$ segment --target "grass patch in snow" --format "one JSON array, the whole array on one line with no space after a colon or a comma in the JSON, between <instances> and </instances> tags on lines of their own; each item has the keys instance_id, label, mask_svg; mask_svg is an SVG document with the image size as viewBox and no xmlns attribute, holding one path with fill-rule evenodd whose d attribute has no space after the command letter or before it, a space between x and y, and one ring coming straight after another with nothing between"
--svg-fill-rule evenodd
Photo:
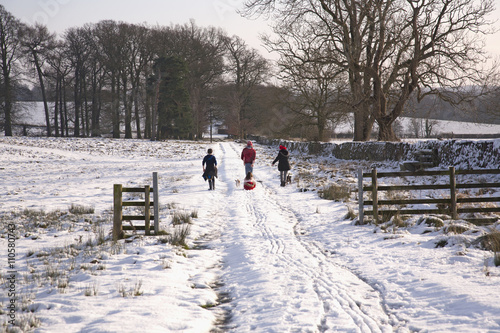
<instances>
[{"instance_id":1,"label":"grass patch in snow","mask_svg":"<svg viewBox=\"0 0 500 333\"><path fill-rule=\"evenodd\" d=\"M168 243L174 246L180 246L185 248L189 247L188 246L186 242L186 238L190 235L190 225L188 224L180 224L182 225L175 226L173 227L171 232L170 232L159 240L162 243Z\"/></svg>"},{"instance_id":2,"label":"grass patch in snow","mask_svg":"<svg viewBox=\"0 0 500 333\"><path fill-rule=\"evenodd\" d=\"M41 327L41 320L31 313L26 314L22 314L15 317L14 325L7 324L5 321L2 326L2 332L10 333L27 332L32 332L36 328Z\"/></svg>"},{"instance_id":3,"label":"grass patch in snow","mask_svg":"<svg viewBox=\"0 0 500 333\"><path fill-rule=\"evenodd\" d=\"M87 285L86 289L84 291L84 295L87 296L97 296L99 292L99 288L96 282Z\"/></svg>"},{"instance_id":4,"label":"grass patch in snow","mask_svg":"<svg viewBox=\"0 0 500 333\"><path fill-rule=\"evenodd\" d=\"M120 283L117 289L118 293L123 297L136 296L141 296L145 293L142 289L142 280L139 280L139 281L135 283L133 287L126 288L128 287Z\"/></svg>"},{"instance_id":5,"label":"grass patch in snow","mask_svg":"<svg viewBox=\"0 0 500 333\"><path fill-rule=\"evenodd\" d=\"M349 206L347 207L348 211L345 217L343 218L346 219L353 220L358 216L355 211L352 207Z\"/></svg>"},{"instance_id":6,"label":"grass patch in snow","mask_svg":"<svg viewBox=\"0 0 500 333\"><path fill-rule=\"evenodd\" d=\"M175 212L172 217L172 224L175 225L189 224L192 223L192 218L190 214L188 213L179 212Z\"/></svg>"},{"instance_id":7,"label":"grass patch in snow","mask_svg":"<svg viewBox=\"0 0 500 333\"><path fill-rule=\"evenodd\" d=\"M318 194L322 199L338 201L342 201L344 202L349 200L351 192L349 187L343 185L331 184L327 186L325 186L320 190L318 190Z\"/></svg>"},{"instance_id":8,"label":"grass patch in snow","mask_svg":"<svg viewBox=\"0 0 500 333\"><path fill-rule=\"evenodd\" d=\"M483 236L479 237L478 240L484 249L489 250L495 252L500 252L500 231L494 230L492 230L492 231Z\"/></svg>"},{"instance_id":9,"label":"grass patch in snow","mask_svg":"<svg viewBox=\"0 0 500 333\"><path fill-rule=\"evenodd\" d=\"M69 212L75 215L81 215L90 214L94 214L95 212L95 208L93 207L75 204L72 204L69 209Z\"/></svg>"},{"instance_id":10,"label":"grass patch in snow","mask_svg":"<svg viewBox=\"0 0 500 333\"><path fill-rule=\"evenodd\" d=\"M447 234L462 234L470 230L470 228L464 225L454 224L449 224L444 228L444 232Z\"/></svg>"},{"instance_id":11,"label":"grass patch in snow","mask_svg":"<svg viewBox=\"0 0 500 333\"><path fill-rule=\"evenodd\" d=\"M418 224L425 224L428 226L436 228L442 228L444 225L444 223L442 219L438 217L432 216L424 216L419 219Z\"/></svg>"}]
</instances>

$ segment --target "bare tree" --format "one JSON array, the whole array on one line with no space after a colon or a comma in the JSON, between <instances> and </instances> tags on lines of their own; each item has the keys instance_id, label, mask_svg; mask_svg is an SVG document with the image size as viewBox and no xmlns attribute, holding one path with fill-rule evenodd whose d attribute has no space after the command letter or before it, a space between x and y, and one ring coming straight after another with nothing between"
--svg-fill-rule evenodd
<instances>
[{"instance_id":1,"label":"bare tree","mask_svg":"<svg viewBox=\"0 0 500 333\"><path fill-rule=\"evenodd\" d=\"M140 99L146 95L144 91L145 87L144 79L148 74L148 69L154 58L154 53L150 43L150 37L151 33L149 29L144 26L136 25L131 27L129 43L131 51L131 55L127 67L130 78L131 88L131 94L130 99L134 109L135 126L137 134L137 138L142 138L141 123L141 116L140 112L141 106Z\"/></svg>"},{"instance_id":2,"label":"bare tree","mask_svg":"<svg viewBox=\"0 0 500 333\"><path fill-rule=\"evenodd\" d=\"M425 118L424 130L424 134L426 138L429 138L434 134L436 126L438 125L438 121L427 118L426 120Z\"/></svg>"},{"instance_id":3,"label":"bare tree","mask_svg":"<svg viewBox=\"0 0 500 333\"><path fill-rule=\"evenodd\" d=\"M1 86L0 97L3 103L3 111L5 119L4 125L5 135L8 136L12 136L12 118L14 97L13 94L13 84L15 79L17 67L15 66L19 66L19 59L21 58L20 45L22 37L22 24L9 12L5 10L4 6L0 5L0 54Z\"/></svg>"},{"instance_id":4,"label":"bare tree","mask_svg":"<svg viewBox=\"0 0 500 333\"><path fill-rule=\"evenodd\" d=\"M446 87L448 92L453 91L451 95L440 95L450 102L458 103L463 100L477 97L477 91L465 88L469 85L482 86L486 74L478 66L478 62L486 60L482 46L471 33L485 31L487 24L486 17L493 9L493 1L447 0L443 1L407 1L400 6L404 14L404 26L399 23L399 17L390 13L398 8L391 8L389 4L377 8L379 19L376 30L380 36L374 46L373 61L368 71L373 82L373 96L374 106L372 112L379 126L379 140L397 140L391 125L402 113L412 93L416 93L419 99L428 94L439 94L443 91L442 87ZM391 43L396 45L391 51Z\"/></svg>"},{"instance_id":5,"label":"bare tree","mask_svg":"<svg viewBox=\"0 0 500 333\"><path fill-rule=\"evenodd\" d=\"M111 115L113 138L120 138L121 134L120 123L121 119L120 104L121 89L120 78L122 71L122 62L124 58L123 53L124 42L119 33L119 25L114 21L105 20L98 23L95 28L95 33L102 51L101 56L101 60L105 67L110 87L110 99L108 110Z\"/></svg>"},{"instance_id":6,"label":"bare tree","mask_svg":"<svg viewBox=\"0 0 500 333\"><path fill-rule=\"evenodd\" d=\"M122 105L125 112L124 117L125 133L124 137L128 139L132 138L132 94L128 92L132 89L132 81L130 73L133 72L133 68L136 63L135 56L138 50L136 40L133 39L133 26L122 22L118 22L116 27L115 44L116 42L119 52L119 57L113 60L118 64L119 80L121 80L121 97L120 95Z\"/></svg>"},{"instance_id":7,"label":"bare tree","mask_svg":"<svg viewBox=\"0 0 500 333\"><path fill-rule=\"evenodd\" d=\"M49 55L47 58L47 62L49 66L49 74L55 82L54 101L54 118L55 136L68 136L69 134L68 122L66 90L66 84L69 79L69 75L71 71L71 66L65 54L64 43L61 41L56 43L56 47L50 51Z\"/></svg>"},{"instance_id":8,"label":"bare tree","mask_svg":"<svg viewBox=\"0 0 500 333\"><path fill-rule=\"evenodd\" d=\"M84 92L86 87L85 82L85 77L87 74L87 61L90 55L91 46L89 42L88 30L84 28L71 28L66 31L64 36L66 52L65 53L69 60L73 71L74 80L73 84L74 112L74 136L77 137L84 135L86 131L81 131L81 126L85 124L83 113Z\"/></svg>"},{"instance_id":9,"label":"bare tree","mask_svg":"<svg viewBox=\"0 0 500 333\"><path fill-rule=\"evenodd\" d=\"M106 82L106 73L104 63L102 60L102 50L103 48L96 35L96 30L95 25L86 25L84 27L87 31L87 42L89 45L89 56L87 60L87 74L86 79L90 82L85 86L90 86L89 90L91 103L90 128L91 136L98 137L102 135L101 124L101 114L103 102L103 92Z\"/></svg>"},{"instance_id":10,"label":"bare tree","mask_svg":"<svg viewBox=\"0 0 500 333\"><path fill-rule=\"evenodd\" d=\"M46 124L47 136L52 136L51 123L46 91L44 79L45 75L43 67L46 60L49 56L51 50L55 49L55 34L50 34L46 26L38 24L34 26L30 26L26 27L24 37L22 43L22 47L26 55L26 59L34 68L37 74L42 96L44 108Z\"/></svg>"},{"instance_id":11,"label":"bare tree","mask_svg":"<svg viewBox=\"0 0 500 333\"><path fill-rule=\"evenodd\" d=\"M316 33L312 26L303 26L296 29L282 29L276 41L264 37L265 44L273 51L277 51L281 56L277 62L278 68L278 77L292 94L289 100L289 108L298 114L300 126L314 126L316 130L315 140L325 141L326 137L326 131L329 126L347 118L345 95L348 90L347 79L344 69L336 64L326 59L329 55L328 50L324 51L320 45L316 45L318 39L310 37Z\"/></svg>"},{"instance_id":12,"label":"bare tree","mask_svg":"<svg viewBox=\"0 0 500 333\"><path fill-rule=\"evenodd\" d=\"M237 130L237 135L241 138L245 138L251 125L249 116L246 112L252 93L257 86L264 82L266 76L270 70L268 62L254 49L250 49L242 39L234 35L232 38L227 38L225 44L227 52L228 90L226 94L226 99L230 108L231 119L230 121Z\"/></svg>"},{"instance_id":13,"label":"bare tree","mask_svg":"<svg viewBox=\"0 0 500 333\"><path fill-rule=\"evenodd\" d=\"M422 133L422 119L416 118L411 118L409 124L409 131L412 133L414 138L420 138Z\"/></svg>"}]
</instances>

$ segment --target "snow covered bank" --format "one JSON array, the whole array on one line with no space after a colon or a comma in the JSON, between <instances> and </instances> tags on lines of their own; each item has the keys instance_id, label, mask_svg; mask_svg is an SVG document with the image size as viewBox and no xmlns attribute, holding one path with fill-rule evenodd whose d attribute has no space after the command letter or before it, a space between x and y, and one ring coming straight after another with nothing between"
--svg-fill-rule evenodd
<instances>
[{"instance_id":1,"label":"snow covered bank","mask_svg":"<svg viewBox=\"0 0 500 333\"><path fill-rule=\"evenodd\" d=\"M258 140L262 144L270 146L276 146L282 143L288 146L291 151L309 154L314 154L324 156L332 156L338 159L350 160L373 161L409 161L417 159L415 153L420 150L437 150L440 163L443 167L455 166L460 169L491 168L500 168L500 139L484 140L430 140L407 142L357 142L327 143L319 143L273 140L268 140L263 138Z\"/></svg>"}]
</instances>

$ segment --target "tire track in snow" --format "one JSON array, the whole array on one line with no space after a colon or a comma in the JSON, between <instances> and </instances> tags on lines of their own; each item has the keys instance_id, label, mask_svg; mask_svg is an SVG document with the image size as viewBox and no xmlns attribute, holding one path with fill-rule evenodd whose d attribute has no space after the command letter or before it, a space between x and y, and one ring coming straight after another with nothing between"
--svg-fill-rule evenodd
<instances>
[{"instance_id":1,"label":"tire track in snow","mask_svg":"<svg viewBox=\"0 0 500 333\"><path fill-rule=\"evenodd\" d=\"M271 246L270 254L282 254L285 249L285 245L281 239L275 235L271 229L266 225L267 219L267 215L255 209L255 206L252 204L247 204L246 209L249 215L254 217L255 221L254 226L259 229L264 239L270 242Z\"/></svg>"},{"instance_id":2,"label":"tire track in snow","mask_svg":"<svg viewBox=\"0 0 500 333\"><path fill-rule=\"evenodd\" d=\"M289 294L286 299L274 300L272 295L258 295L261 299L252 299L254 303L261 302L281 303L279 308L273 312L274 320L281 318L289 323L289 331L302 331L321 332L392 332L387 315L381 310L380 299L376 291L349 271L330 262L327 257L319 248L301 239L297 231L300 220L294 212L280 203L280 193L272 187L260 183L260 189L248 192L228 191L228 200L236 200L232 206L244 207L246 223L252 226L255 240L255 248L251 248L245 255L251 257L250 262L258 262L259 267L266 266L264 274L275 277L274 289ZM245 308L240 312L249 317L240 322L250 322L264 318L257 309ZM234 144L229 144L230 149L223 149L226 162L240 154ZM317 308L305 317L301 312L305 311L303 304L310 309L312 304ZM231 181L231 173L227 169L224 176L226 183ZM235 208L236 220L242 214ZM311 315L315 316L312 320Z\"/></svg>"},{"instance_id":3,"label":"tire track in snow","mask_svg":"<svg viewBox=\"0 0 500 333\"><path fill-rule=\"evenodd\" d=\"M300 229L301 218L290 208L286 207L276 200L276 204L282 211L287 212L295 222L293 227L295 236L307 252L317 259L321 273L310 277L316 279L316 291L320 297L325 303L325 312L330 312L330 305L325 301L332 296L336 303L344 308L360 328L362 332L392 332L393 330L389 324L389 316L386 312L382 304L383 298L377 290L348 269L328 260L328 255L323 252L320 246L313 242L308 242L302 239ZM352 297L351 289L364 289L364 299L361 301ZM340 272L345 279L332 279ZM323 326L331 327L326 319L323 319ZM268 191L273 198L277 191ZM375 313L377 318L372 318ZM347 285L345 281L350 281Z\"/></svg>"},{"instance_id":4,"label":"tire track in snow","mask_svg":"<svg viewBox=\"0 0 500 333\"><path fill-rule=\"evenodd\" d=\"M319 270L311 271L310 266L304 264L289 256L283 256L282 259L290 264L290 266L296 266L306 276L313 280L315 285L315 291L320 299L323 303L325 314L321 322L320 331L324 332L329 331L336 326L335 320L337 316L329 316L328 314L332 312L337 312L339 306L349 316L362 332L378 332L393 331L388 329L385 329L378 324L381 319L383 326L387 326L386 318L371 318L373 307L379 305L379 301L378 293L349 271L328 262L327 258L318 248L307 243L299 239L296 229L300 222L294 212L284 207L272 195L268 195L273 198L273 200L277 210L278 210L289 219L293 221L294 234L301 245L305 250L317 260ZM369 290L369 297L376 300L375 304L368 306L355 299L350 296L350 288L360 288L363 286ZM338 274L340 269L344 275L350 275L349 280L354 279L357 283L345 286L341 280L332 278ZM274 237L272 232L267 235ZM377 308L377 312L381 311Z\"/></svg>"}]
</instances>

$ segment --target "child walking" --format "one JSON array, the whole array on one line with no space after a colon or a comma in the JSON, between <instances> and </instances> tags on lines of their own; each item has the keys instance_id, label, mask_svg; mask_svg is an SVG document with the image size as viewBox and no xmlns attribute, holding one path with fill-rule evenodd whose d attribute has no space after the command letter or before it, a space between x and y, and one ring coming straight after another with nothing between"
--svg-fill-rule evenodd
<instances>
[{"instance_id":1,"label":"child walking","mask_svg":"<svg viewBox=\"0 0 500 333\"><path fill-rule=\"evenodd\" d=\"M245 174L248 174L248 172L252 172L253 174L253 168L254 162L256 158L256 152L251 141L248 141L246 146L243 150L241 154L241 158L243 161L245 168Z\"/></svg>"},{"instance_id":2,"label":"child walking","mask_svg":"<svg viewBox=\"0 0 500 333\"><path fill-rule=\"evenodd\" d=\"M217 177L217 161L214 155L213 156L213 151L210 147L207 152L208 153L204 158L202 162L203 170L203 177L205 180L205 182L208 178L209 186L209 190L215 190L215 177Z\"/></svg>"},{"instance_id":3,"label":"child walking","mask_svg":"<svg viewBox=\"0 0 500 333\"><path fill-rule=\"evenodd\" d=\"M286 147L280 144L279 149L280 149L278 155L272 163L273 167L276 162L278 162L278 169L280 172L280 178L281 186L284 187L286 183L287 175L288 172L291 168L289 162L289 153Z\"/></svg>"}]
</instances>

